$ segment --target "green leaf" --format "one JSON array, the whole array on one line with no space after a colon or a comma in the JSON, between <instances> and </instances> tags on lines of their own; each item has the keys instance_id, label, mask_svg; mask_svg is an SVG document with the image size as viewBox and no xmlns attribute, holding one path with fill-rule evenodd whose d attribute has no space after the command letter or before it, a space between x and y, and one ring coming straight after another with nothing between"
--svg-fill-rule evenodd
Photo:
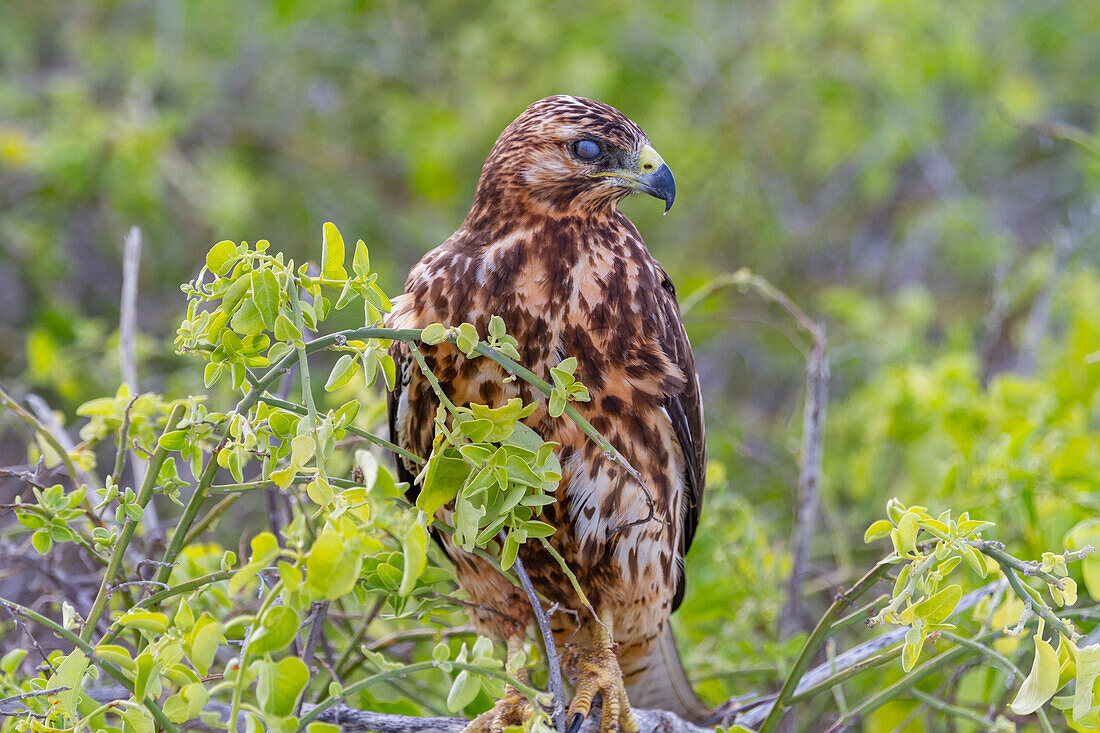
<instances>
[{"instance_id":1,"label":"green leaf","mask_svg":"<svg viewBox=\"0 0 1100 733\"><path fill-rule=\"evenodd\" d=\"M306 726L306 733L341 733L342 730L339 726L327 723L317 721L313 721ZM331 683L329 697L338 697L340 694L333 694L331 687L336 683Z\"/></svg>"},{"instance_id":2,"label":"green leaf","mask_svg":"<svg viewBox=\"0 0 1100 733\"><path fill-rule=\"evenodd\" d=\"M134 695L136 699L141 700L145 697L150 690L151 685L156 681L159 665L156 659L151 652L150 648L146 646L146 650L135 659L135 664L137 669L134 681Z\"/></svg>"},{"instance_id":3,"label":"green leaf","mask_svg":"<svg viewBox=\"0 0 1100 733\"><path fill-rule=\"evenodd\" d=\"M346 540L337 532L327 528L314 543L306 560L306 585L315 595L328 600L333 600L349 593L358 579L362 566L362 558L356 550L345 550Z\"/></svg>"},{"instance_id":4,"label":"green leaf","mask_svg":"<svg viewBox=\"0 0 1100 733\"><path fill-rule=\"evenodd\" d=\"M345 385L354 377L358 370L359 366L358 362L353 355L347 354L343 354L339 358L333 368L325 384L325 390L331 392Z\"/></svg>"},{"instance_id":5,"label":"green leaf","mask_svg":"<svg viewBox=\"0 0 1100 733\"><path fill-rule=\"evenodd\" d=\"M187 445L187 430L176 430L162 434L158 440L158 445L170 451L178 451L184 449Z\"/></svg>"},{"instance_id":6,"label":"green leaf","mask_svg":"<svg viewBox=\"0 0 1100 733\"><path fill-rule=\"evenodd\" d=\"M898 535L898 549L900 554L907 554L915 550L917 533L919 528L917 523L918 517L915 513L909 512L905 512L898 521L897 531Z\"/></svg>"},{"instance_id":7,"label":"green leaf","mask_svg":"<svg viewBox=\"0 0 1100 733\"><path fill-rule=\"evenodd\" d=\"M1059 668L1058 655L1051 645L1036 634L1034 638L1036 650L1031 671L1021 686L1016 697L1009 706L1016 715L1031 715L1053 697L1058 688Z\"/></svg>"},{"instance_id":8,"label":"green leaf","mask_svg":"<svg viewBox=\"0 0 1100 733\"><path fill-rule=\"evenodd\" d=\"M251 284L250 276L242 275L235 279L222 297L222 314L223 318L227 319L229 315L233 313L249 291ZM224 321L220 319L211 322L210 328L207 332L208 335L213 336L215 331L224 325Z\"/></svg>"},{"instance_id":9,"label":"green leaf","mask_svg":"<svg viewBox=\"0 0 1100 733\"><path fill-rule=\"evenodd\" d=\"M489 322L488 329L489 335L494 339L498 340L502 338L506 335L506 328L503 319L497 315L492 315Z\"/></svg>"},{"instance_id":10,"label":"green leaf","mask_svg":"<svg viewBox=\"0 0 1100 733\"><path fill-rule=\"evenodd\" d=\"M26 656L28 652L26 650L17 648L5 653L0 659L0 673L12 676L19 667Z\"/></svg>"},{"instance_id":11,"label":"green leaf","mask_svg":"<svg viewBox=\"0 0 1100 733\"><path fill-rule=\"evenodd\" d=\"M911 671L919 657L925 641L925 636L923 627L918 625L910 628L906 633L902 657L902 665L905 672Z\"/></svg>"},{"instance_id":12,"label":"green leaf","mask_svg":"<svg viewBox=\"0 0 1100 733\"><path fill-rule=\"evenodd\" d=\"M223 240L214 245L209 251L206 256L206 263L207 269L216 275L220 276L225 274L236 260L237 245L233 242L228 240Z\"/></svg>"},{"instance_id":13,"label":"green leaf","mask_svg":"<svg viewBox=\"0 0 1100 733\"><path fill-rule=\"evenodd\" d=\"M275 320L273 331L276 339L280 341L296 343L302 341L303 337L302 333L285 314L279 313Z\"/></svg>"},{"instance_id":14,"label":"green leaf","mask_svg":"<svg viewBox=\"0 0 1100 733\"><path fill-rule=\"evenodd\" d=\"M431 345L436 345L443 342L447 337L447 329L442 323L433 323L423 329L421 333L420 339L424 344Z\"/></svg>"},{"instance_id":15,"label":"green leaf","mask_svg":"<svg viewBox=\"0 0 1100 733\"><path fill-rule=\"evenodd\" d=\"M479 340L478 332L476 328L473 324L467 323L462 323L458 328L455 343L458 348L465 353L467 357L474 357Z\"/></svg>"},{"instance_id":16,"label":"green leaf","mask_svg":"<svg viewBox=\"0 0 1100 733\"><path fill-rule=\"evenodd\" d=\"M392 391L396 384L396 366L393 357L389 354L382 354L378 356L378 363L382 366L383 373L387 388Z\"/></svg>"},{"instance_id":17,"label":"green leaf","mask_svg":"<svg viewBox=\"0 0 1100 733\"><path fill-rule=\"evenodd\" d=\"M173 722L182 723L197 719L209 700L209 695L204 686L201 682L194 682L181 687L180 691L164 702L163 709L165 715Z\"/></svg>"},{"instance_id":18,"label":"green leaf","mask_svg":"<svg viewBox=\"0 0 1100 733\"><path fill-rule=\"evenodd\" d=\"M1090 544L1095 547L1100 547L1100 519L1086 519L1078 524L1066 534L1064 541L1066 548L1070 550L1078 550ZM1095 552L1082 560L1080 567L1086 590L1092 599L1100 599L1100 553Z\"/></svg>"},{"instance_id":19,"label":"green leaf","mask_svg":"<svg viewBox=\"0 0 1100 733\"><path fill-rule=\"evenodd\" d=\"M443 506L453 500L469 475L471 469L454 448L448 446L433 452L423 473L422 487L416 501L417 508L432 517Z\"/></svg>"},{"instance_id":20,"label":"green leaf","mask_svg":"<svg viewBox=\"0 0 1100 733\"><path fill-rule=\"evenodd\" d=\"M307 486L307 494L312 501L322 507L326 507L332 503L334 495L330 485L324 477L317 475Z\"/></svg>"},{"instance_id":21,"label":"green leaf","mask_svg":"<svg viewBox=\"0 0 1100 733\"><path fill-rule=\"evenodd\" d=\"M481 685L478 679L471 676L464 670L458 674L453 683L447 697L447 707L450 712L459 712L472 702L480 690Z\"/></svg>"},{"instance_id":22,"label":"green leaf","mask_svg":"<svg viewBox=\"0 0 1100 733\"><path fill-rule=\"evenodd\" d=\"M204 369L204 387L208 389L214 385L220 379L224 372L224 368L222 364L211 362L206 365Z\"/></svg>"},{"instance_id":23,"label":"green leaf","mask_svg":"<svg viewBox=\"0 0 1100 733\"><path fill-rule=\"evenodd\" d=\"M506 537L504 545L502 549L500 561L502 570L507 570L511 568L517 558L520 544L514 533L509 533Z\"/></svg>"},{"instance_id":24,"label":"green leaf","mask_svg":"<svg viewBox=\"0 0 1100 733\"><path fill-rule=\"evenodd\" d=\"M360 276L368 275L370 271L369 255L367 247L362 239L359 239L356 244L352 265L354 274Z\"/></svg>"},{"instance_id":25,"label":"green leaf","mask_svg":"<svg viewBox=\"0 0 1100 733\"><path fill-rule=\"evenodd\" d=\"M44 555L48 553L52 547L53 542L50 533L47 529L39 529L32 534L32 544L36 550L40 555Z\"/></svg>"},{"instance_id":26,"label":"green leaf","mask_svg":"<svg viewBox=\"0 0 1100 733\"><path fill-rule=\"evenodd\" d=\"M1081 720L1090 713L1095 704L1095 687L1097 680L1100 676L1100 644L1095 643L1082 648L1071 646L1077 671L1075 692L1073 699L1072 716L1075 721ZM1068 643L1063 639L1062 643Z\"/></svg>"},{"instance_id":27,"label":"green leaf","mask_svg":"<svg viewBox=\"0 0 1100 733\"><path fill-rule=\"evenodd\" d=\"M887 520L878 520L870 525L866 531L864 537L864 542L869 543L888 536L893 528L892 523Z\"/></svg>"},{"instance_id":28,"label":"green leaf","mask_svg":"<svg viewBox=\"0 0 1100 733\"><path fill-rule=\"evenodd\" d=\"M299 622L298 614L286 606L272 606L266 612L260 622L254 629L249 640L249 654L263 654L278 651L286 648L297 633Z\"/></svg>"},{"instance_id":29,"label":"green leaf","mask_svg":"<svg viewBox=\"0 0 1100 733\"><path fill-rule=\"evenodd\" d=\"M69 718L77 718L77 704L81 690L81 685L87 666L87 657L81 650L76 649L66 656L57 667L55 671L46 684L46 688L64 687L68 689L56 695L61 711Z\"/></svg>"},{"instance_id":30,"label":"green leaf","mask_svg":"<svg viewBox=\"0 0 1100 733\"><path fill-rule=\"evenodd\" d=\"M250 542L251 550L251 555L249 563L231 577L228 584L228 591L230 595L236 595L251 580L275 558L279 551L278 543L274 535L268 532L262 532L254 537Z\"/></svg>"},{"instance_id":31,"label":"green leaf","mask_svg":"<svg viewBox=\"0 0 1100 733\"><path fill-rule=\"evenodd\" d=\"M962 555L969 565L980 577L985 578L987 574L988 570L984 557L972 547L968 545L961 545L961 551Z\"/></svg>"},{"instance_id":32,"label":"green leaf","mask_svg":"<svg viewBox=\"0 0 1100 733\"><path fill-rule=\"evenodd\" d=\"M345 250L342 236L336 226L330 222L326 222L323 226L322 261L322 277L328 279L347 280L347 274L344 268Z\"/></svg>"},{"instance_id":33,"label":"green leaf","mask_svg":"<svg viewBox=\"0 0 1100 733\"><path fill-rule=\"evenodd\" d=\"M929 597L912 607L913 617L921 620L930 625L942 623L952 614L962 595L961 585L952 585Z\"/></svg>"},{"instance_id":34,"label":"green leaf","mask_svg":"<svg viewBox=\"0 0 1100 733\"><path fill-rule=\"evenodd\" d=\"M238 333L244 335L253 335L261 333L265 327L264 320L254 300L250 298L243 301L240 307L234 314L230 322L231 327Z\"/></svg>"},{"instance_id":35,"label":"green leaf","mask_svg":"<svg viewBox=\"0 0 1100 733\"><path fill-rule=\"evenodd\" d=\"M530 538L548 537L553 535L557 531L554 526L547 523L535 520L532 520L524 523L523 528Z\"/></svg>"},{"instance_id":36,"label":"green leaf","mask_svg":"<svg viewBox=\"0 0 1100 733\"><path fill-rule=\"evenodd\" d=\"M119 619L119 623L123 626L129 628L134 628L152 632L158 634L163 633L167 628L168 623L166 615L164 613L134 610L125 614Z\"/></svg>"},{"instance_id":37,"label":"green leaf","mask_svg":"<svg viewBox=\"0 0 1100 733\"><path fill-rule=\"evenodd\" d=\"M205 612L196 622L184 646L188 657L198 672L205 676L214 659L217 649L223 638L222 626Z\"/></svg>"},{"instance_id":38,"label":"green leaf","mask_svg":"<svg viewBox=\"0 0 1100 733\"><path fill-rule=\"evenodd\" d=\"M266 328L273 329L279 312L279 286L278 277L269 269L253 270L250 275L253 302Z\"/></svg>"},{"instance_id":39,"label":"green leaf","mask_svg":"<svg viewBox=\"0 0 1100 733\"><path fill-rule=\"evenodd\" d=\"M269 662L261 664L257 686L257 699L264 712L277 717L286 717L293 713L299 698L309 681L309 672L304 662L296 657L287 657L277 662Z\"/></svg>"},{"instance_id":40,"label":"green leaf","mask_svg":"<svg viewBox=\"0 0 1100 733\"><path fill-rule=\"evenodd\" d=\"M427 551L427 533L424 527L418 523L413 523L407 530L402 544L404 563L402 579L398 591L399 595L406 596L414 589L419 578L426 567Z\"/></svg>"}]
</instances>

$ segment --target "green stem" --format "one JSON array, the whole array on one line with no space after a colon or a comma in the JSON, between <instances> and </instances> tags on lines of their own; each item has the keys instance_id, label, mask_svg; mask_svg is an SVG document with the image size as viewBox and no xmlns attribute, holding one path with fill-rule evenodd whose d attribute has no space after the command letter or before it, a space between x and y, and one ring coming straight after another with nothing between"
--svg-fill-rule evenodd
<instances>
[{"instance_id":1,"label":"green stem","mask_svg":"<svg viewBox=\"0 0 1100 733\"><path fill-rule=\"evenodd\" d=\"M790 672L786 678L777 698L764 722L759 729L759 733L772 733L779 724L794 694L798 684L808 668L821 645L828 638L830 629L843 610L877 583L893 564L884 561L879 563L856 582L849 591L838 593L836 598L804 644L798 655Z\"/></svg>"},{"instance_id":2,"label":"green stem","mask_svg":"<svg viewBox=\"0 0 1100 733\"><path fill-rule=\"evenodd\" d=\"M376 445L387 449L409 460L419 464L427 463L423 458L401 447L367 431L348 425L345 430ZM263 403L302 415L307 415L308 411L303 407L294 403L272 396L265 394L259 399Z\"/></svg>"},{"instance_id":3,"label":"green stem","mask_svg":"<svg viewBox=\"0 0 1100 733\"><path fill-rule=\"evenodd\" d=\"M223 514L240 498L241 494L232 494L225 497L208 512L207 515L197 522L188 533L184 541L184 546L189 545Z\"/></svg>"},{"instance_id":4,"label":"green stem","mask_svg":"<svg viewBox=\"0 0 1100 733\"><path fill-rule=\"evenodd\" d=\"M242 644L238 664L237 675L232 688L231 713L228 720L230 725L235 728L240 709L244 686L244 681L246 677L246 662L249 644L255 628L259 625L264 614L282 591L283 585L281 580L271 590L261 605L255 616L247 634Z\"/></svg>"},{"instance_id":5,"label":"green stem","mask_svg":"<svg viewBox=\"0 0 1100 733\"><path fill-rule=\"evenodd\" d=\"M1059 590L1064 590L1063 580L1045 571L1041 570L1038 563L1029 563L1021 560L1009 554L1003 550L1004 545L1000 542L979 540L967 542L970 546L996 561L1002 568L1011 567L1024 575L1037 577Z\"/></svg>"},{"instance_id":6,"label":"green stem","mask_svg":"<svg viewBox=\"0 0 1100 733\"><path fill-rule=\"evenodd\" d=\"M161 561L155 581L166 584L171 574L176 558L184 546L184 541L193 522L199 511L218 470L217 455L226 444L227 440L223 433L218 444L212 452L195 488L175 528ZM238 406L248 400L247 396Z\"/></svg>"},{"instance_id":7,"label":"green stem","mask_svg":"<svg viewBox=\"0 0 1100 733\"><path fill-rule=\"evenodd\" d=\"M457 409L453 402L449 399L438 380L432 371L428 366L422 353L419 349L410 344L410 351L413 357L419 366L422 374L427 380L435 393L437 397L450 413L455 414Z\"/></svg>"},{"instance_id":8,"label":"green stem","mask_svg":"<svg viewBox=\"0 0 1100 733\"><path fill-rule=\"evenodd\" d=\"M532 699L543 696L542 692L525 684L503 672L466 663L452 662L424 661L377 673L343 689L340 698L330 698L319 704L299 720L298 732L303 730L323 713L340 703L340 699L350 697L380 682L408 675L417 672L435 668L450 670L466 671L505 681Z\"/></svg>"},{"instance_id":9,"label":"green stem","mask_svg":"<svg viewBox=\"0 0 1100 733\"><path fill-rule=\"evenodd\" d=\"M566 575L579 599L586 608L599 620L598 615L581 587L577 578L563 557L562 557L545 537L538 538L544 548L555 560Z\"/></svg>"},{"instance_id":10,"label":"green stem","mask_svg":"<svg viewBox=\"0 0 1100 733\"><path fill-rule=\"evenodd\" d=\"M910 693L925 704L948 715L961 718L977 725L979 730L986 730L990 729L992 721L969 709L946 702L914 688Z\"/></svg>"},{"instance_id":11,"label":"green stem","mask_svg":"<svg viewBox=\"0 0 1100 733\"><path fill-rule=\"evenodd\" d=\"M98 592L81 631L80 638L86 642L90 641L97 625L105 610L109 594L109 588L119 570L126 551L138 524L138 520L128 519L123 528L109 560ZM135 503L143 509L151 499L161 468L169 453L168 449L159 443L149 462L143 482L138 492ZM170 413L164 429L163 435L173 431L185 412L185 405L177 403Z\"/></svg>"},{"instance_id":12,"label":"green stem","mask_svg":"<svg viewBox=\"0 0 1100 733\"><path fill-rule=\"evenodd\" d=\"M797 693L790 698L790 705L805 701L842 683L866 670L885 664L901 656L905 645L899 645L887 651L859 662L838 672L815 685Z\"/></svg>"},{"instance_id":13,"label":"green stem","mask_svg":"<svg viewBox=\"0 0 1100 733\"><path fill-rule=\"evenodd\" d=\"M234 493L243 494L273 486L272 482L268 480L257 480L247 482L228 484L215 484L210 487L210 492L225 493ZM362 484L351 480L332 477L329 480L331 485L343 488L352 488L361 487ZM308 483L313 477L304 474L296 474L290 484Z\"/></svg>"},{"instance_id":14,"label":"green stem","mask_svg":"<svg viewBox=\"0 0 1100 733\"><path fill-rule=\"evenodd\" d=\"M226 580L233 575L233 571L218 571L162 590L137 603L134 608L159 605L163 601L175 596L190 592L214 583ZM118 626L117 621L99 643L102 644L110 643L122 633L124 627Z\"/></svg>"},{"instance_id":15,"label":"green stem","mask_svg":"<svg viewBox=\"0 0 1100 733\"><path fill-rule=\"evenodd\" d=\"M101 669L132 694L134 689L132 683L118 667L96 656L95 650L89 643L50 619L28 608L5 599L0 599L0 603L16 614L49 629L56 635L77 647ZM141 702L150 713L158 725L167 733L179 733L178 728L169 720L156 702L146 695Z\"/></svg>"},{"instance_id":16,"label":"green stem","mask_svg":"<svg viewBox=\"0 0 1100 733\"><path fill-rule=\"evenodd\" d=\"M312 384L305 344L303 340L296 348L304 401L307 411L311 437L314 439L317 470L323 480L328 481L322 447L317 439L317 432L320 427L312 390ZM295 278L290 278L287 291L291 304L296 326L300 333L306 333Z\"/></svg>"},{"instance_id":17,"label":"green stem","mask_svg":"<svg viewBox=\"0 0 1100 733\"><path fill-rule=\"evenodd\" d=\"M1011 567L1002 564L1001 568L1010 586L1021 601L1030 606L1032 610L1048 623L1070 642L1075 642L1080 635L1065 621L1061 619L1045 604L1037 600L1027 592L1022 582Z\"/></svg>"},{"instance_id":18,"label":"green stem","mask_svg":"<svg viewBox=\"0 0 1100 733\"><path fill-rule=\"evenodd\" d=\"M128 439L131 422L130 410L139 395L135 395L128 404L124 411L122 423L119 430L119 440L112 473L113 478L116 485L120 483L125 460L126 446Z\"/></svg>"}]
</instances>

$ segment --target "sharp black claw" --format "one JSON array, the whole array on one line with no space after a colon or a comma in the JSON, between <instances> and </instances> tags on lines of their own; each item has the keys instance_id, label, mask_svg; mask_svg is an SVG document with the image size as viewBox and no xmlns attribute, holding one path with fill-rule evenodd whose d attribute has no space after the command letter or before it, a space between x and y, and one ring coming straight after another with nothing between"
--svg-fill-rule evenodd
<instances>
[{"instance_id":1,"label":"sharp black claw","mask_svg":"<svg viewBox=\"0 0 1100 733\"><path fill-rule=\"evenodd\" d=\"M583 713L578 712L573 715L567 733L578 733L584 721L585 717Z\"/></svg>"}]
</instances>

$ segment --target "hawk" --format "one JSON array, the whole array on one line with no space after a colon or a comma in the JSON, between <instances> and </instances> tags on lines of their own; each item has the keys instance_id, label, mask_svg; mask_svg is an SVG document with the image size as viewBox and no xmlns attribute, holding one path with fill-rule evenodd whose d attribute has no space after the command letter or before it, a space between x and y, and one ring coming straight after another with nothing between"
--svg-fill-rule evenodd
<instances>
[{"instance_id":1,"label":"hawk","mask_svg":"<svg viewBox=\"0 0 1100 733\"><path fill-rule=\"evenodd\" d=\"M590 401L574 405L640 473L644 486L608 457L568 419L549 416L543 396L523 381L504 382L505 372L487 358L466 359L454 345L423 346L424 359L453 403L499 406L515 396L541 405L523 422L554 444L563 469L554 504L547 506L542 519L557 528L550 542L573 570L595 613L585 610L558 563L536 543L527 543L519 554L538 592L577 614L553 614L555 640L564 645L563 668L576 682L568 719L571 732L579 728L597 695L602 699L601 731L638 729L627 699L699 720L707 711L688 685L672 639L669 619L684 595L683 563L700 518L705 462L704 426L696 368L671 280L617 204L630 193L643 192L664 201L666 213L676 197L674 177L641 128L610 105L561 94L534 102L502 132L485 162L470 211L457 231L414 266L387 322L393 328L421 328L437 321L451 326L470 321L485 335L490 316L499 315L518 342L522 364L543 377L566 356L577 357L576 378L590 389ZM510 652L521 646L533 614L526 595L483 559L463 552L442 536L444 548L454 562L459 584L476 602L470 613L478 630L507 641ZM391 434L397 444L426 459L432 450L437 399L406 345L392 346L400 377L388 404ZM513 691L471 727L497 729L523 720ZM415 499L414 467L398 459L398 471Z\"/></svg>"}]
</instances>

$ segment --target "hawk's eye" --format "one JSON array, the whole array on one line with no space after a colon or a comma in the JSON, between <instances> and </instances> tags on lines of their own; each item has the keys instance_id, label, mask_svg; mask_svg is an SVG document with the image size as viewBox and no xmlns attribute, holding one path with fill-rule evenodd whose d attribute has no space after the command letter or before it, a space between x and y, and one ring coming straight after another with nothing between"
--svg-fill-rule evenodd
<instances>
[{"instance_id":1,"label":"hawk's eye","mask_svg":"<svg viewBox=\"0 0 1100 733\"><path fill-rule=\"evenodd\" d=\"M601 151L599 145L595 142L591 140L578 140L573 145L573 151L577 158L586 161L590 161L598 157Z\"/></svg>"}]
</instances>

